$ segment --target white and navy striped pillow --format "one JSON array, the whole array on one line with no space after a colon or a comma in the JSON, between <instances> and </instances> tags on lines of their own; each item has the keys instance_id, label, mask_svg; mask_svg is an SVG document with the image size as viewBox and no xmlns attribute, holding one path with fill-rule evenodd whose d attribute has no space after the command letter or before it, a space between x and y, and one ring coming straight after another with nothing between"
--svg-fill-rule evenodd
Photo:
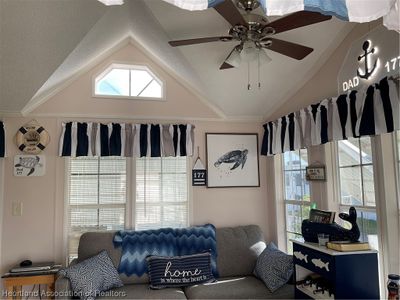
<instances>
[{"instance_id":1,"label":"white and navy striped pillow","mask_svg":"<svg viewBox=\"0 0 400 300\"><path fill-rule=\"evenodd\" d=\"M211 262L211 252L203 252L205 253L183 256L170 257L162 256L151 256L147 257L149 280L150 278L150 288L155 289L160 289L170 287L178 287L194 285L209 282L214 282L215 279L212 273Z\"/></svg>"}]
</instances>

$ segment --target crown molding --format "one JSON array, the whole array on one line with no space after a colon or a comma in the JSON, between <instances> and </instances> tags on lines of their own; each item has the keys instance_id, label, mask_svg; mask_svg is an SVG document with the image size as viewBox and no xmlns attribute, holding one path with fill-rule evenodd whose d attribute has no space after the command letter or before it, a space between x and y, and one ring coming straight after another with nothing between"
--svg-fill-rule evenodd
<instances>
[{"instance_id":1,"label":"crown molding","mask_svg":"<svg viewBox=\"0 0 400 300\"><path fill-rule=\"evenodd\" d=\"M241 123L261 123L263 120L262 116L232 116L224 118L191 117L191 116L186 117L178 116L159 116L127 115L108 115L88 114L72 113L40 114L30 113L24 117L45 118L68 119L79 120L87 120L89 119L94 120L98 119L111 120L130 120L151 122L158 121L173 121L177 122L182 121L217 122L234 123L232 122Z\"/></svg>"}]
</instances>

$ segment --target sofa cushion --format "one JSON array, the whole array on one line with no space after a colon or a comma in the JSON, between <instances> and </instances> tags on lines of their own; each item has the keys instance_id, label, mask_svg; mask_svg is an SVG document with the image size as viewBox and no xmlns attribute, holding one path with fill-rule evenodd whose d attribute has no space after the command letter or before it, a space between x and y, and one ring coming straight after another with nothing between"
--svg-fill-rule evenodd
<instances>
[{"instance_id":1,"label":"sofa cushion","mask_svg":"<svg viewBox=\"0 0 400 300\"><path fill-rule=\"evenodd\" d=\"M117 249L114 247L113 240L116 231L103 231L101 232L90 232L84 233L81 237L79 242L78 253L78 262L82 261L93 256L97 254L102 250L106 250L113 262L114 266L118 269L120 261L121 255L121 249ZM129 276L129 277L123 274L120 274L120 277L124 284L141 283L147 283L149 282L147 273L140 277L135 275Z\"/></svg>"},{"instance_id":2,"label":"sofa cushion","mask_svg":"<svg viewBox=\"0 0 400 300\"><path fill-rule=\"evenodd\" d=\"M220 277L252 275L258 257L266 247L261 229L255 225L250 225L248 226L244 226L224 228L217 228L216 232L217 244L217 250L218 254L217 261L218 272Z\"/></svg>"},{"instance_id":3,"label":"sofa cushion","mask_svg":"<svg viewBox=\"0 0 400 300\"><path fill-rule=\"evenodd\" d=\"M107 253L107 251L103 250L97 255L65 269L60 270L59 274L70 279L73 292L81 297L81 299L94 299L100 292L109 290L115 287L119 287L123 286L122 282L115 267Z\"/></svg>"},{"instance_id":4,"label":"sofa cushion","mask_svg":"<svg viewBox=\"0 0 400 300\"><path fill-rule=\"evenodd\" d=\"M244 277L239 277L221 278L216 282L193 286L184 288L187 299L294 299L294 285L285 285L273 293L268 290L264 283L253 276L246 276Z\"/></svg>"},{"instance_id":5,"label":"sofa cushion","mask_svg":"<svg viewBox=\"0 0 400 300\"><path fill-rule=\"evenodd\" d=\"M209 252L183 256L170 257L160 256L150 256L147 258L148 266L148 271L151 283L150 287L154 289L160 289L168 287L179 287L215 281L215 279L212 273L211 264L211 253Z\"/></svg>"},{"instance_id":6,"label":"sofa cushion","mask_svg":"<svg viewBox=\"0 0 400 300\"><path fill-rule=\"evenodd\" d=\"M292 256L285 253L279 250L273 243L269 243L266 249L262 252L257 261L255 271L254 269L254 274L265 283L266 286L273 292L288 282L291 277L292 277L294 268L293 264L293 260Z\"/></svg>"},{"instance_id":7,"label":"sofa cushion","mask_svg":"<svg viewBox=\"0 0 400 300\"><path fill-rule=\"evenodd\" d=\"M150 289L148 284L130 284L123 287L114 289L110 291L104 293L96 299L186 299L184 292L181 288L171 288L160 290L154 290Z\"/></svg>"}]
</instances>

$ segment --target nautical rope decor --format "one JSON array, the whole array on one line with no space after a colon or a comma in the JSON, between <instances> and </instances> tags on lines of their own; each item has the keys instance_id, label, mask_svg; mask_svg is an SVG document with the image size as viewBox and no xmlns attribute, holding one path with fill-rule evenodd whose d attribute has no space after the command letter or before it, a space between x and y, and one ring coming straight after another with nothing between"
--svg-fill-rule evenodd
<instances>
[{"instance_id":1,"label":"nautical rope decor","mask_svg":"<svg viewBox=\"0 0 400 300\"><path fill-rule=\"evenodd\" d=\"M50 137L48 133L36 120L32 120L32 121L20 127L15 137L15 141L18 148L21 151L28 154L38 154L44 150L50 141Z\"/></svg>"},{"instance_id":2,"label":"nautical rope decor","mask_svg":"<svg viewBox=\"0 0 400 300\"><path fill-rule=\"evenodd\" d=\"M264 134L261 154L269 156L276 154L322 144L332 141L344 140L349 138L382 134L400 130L400 119L399 84L398 79L385 77L377 83L369 86L366 90L352 91L334 98L327 99L282 117L275 121L264 123Z\"/></svg>"},{"instance_id":3,"label":"nautical rope decor","mask_svg":"<svg viewBox=\"0 0 400 300\"><path fill-rule=\"evenodd\" d=\"M4 124L1 120L0 122L0 158L5 157L6 148L5 135L5 129Z\"/></svg>"},{"instance_id":4,"label":"nautical rope decor","mask_svg":"<svg viewBox=\"0 0 400 300\"><path fill-rule=\"evenodd\" d=\"M90 122L68 122L62 124L62 131L60 139L59 156L69 157L92 156L145 157L193 156L194 134L194 130L195 126L190 124L144 124L112 123L106 124Z\"/></svg>"}]
</instances>

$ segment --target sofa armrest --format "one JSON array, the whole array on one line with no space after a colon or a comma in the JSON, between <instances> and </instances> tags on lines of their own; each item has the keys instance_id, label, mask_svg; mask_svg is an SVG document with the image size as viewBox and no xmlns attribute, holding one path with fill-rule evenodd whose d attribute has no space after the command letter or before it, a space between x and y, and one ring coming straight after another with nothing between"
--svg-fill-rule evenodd
<instances>
[{"instance_id":1,"label":"sofa armrest","mask_svg":"<svg viewBox=\"0 0 400 300\"><path fill-rule=\"evenodd\" d=\"M73 299L73 292L71 287L71 283L69 279L65 277L60 275L56 280L55 285L55 299ZM78 262L75 258L70 264L69 266L75 265Z\"/></svg>"}]
</instances>

